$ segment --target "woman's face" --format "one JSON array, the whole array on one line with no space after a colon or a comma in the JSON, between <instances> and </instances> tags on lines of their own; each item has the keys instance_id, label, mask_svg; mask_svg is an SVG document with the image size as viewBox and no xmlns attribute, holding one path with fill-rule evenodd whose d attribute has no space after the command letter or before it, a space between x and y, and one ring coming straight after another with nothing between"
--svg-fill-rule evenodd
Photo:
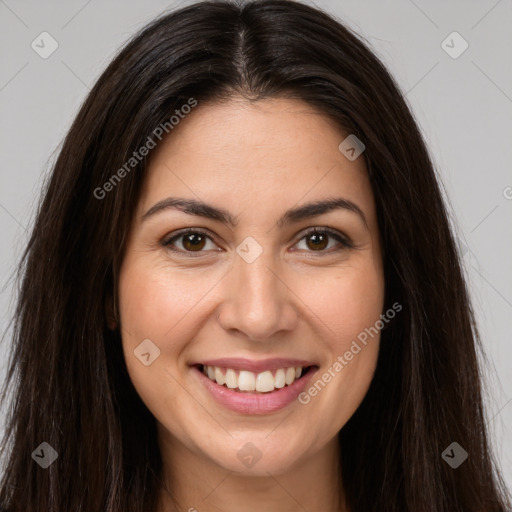
<instances>
[{"instance_id":1,"label":"woman's face","mask_svg":"<svg viewBox=\"0 0 512 512\"><path fill-rule=\"evenodd\" d=\"M157 420L160 445L171 453L186 453L227 470L256 475L279 474L333 448L337 434L358 407L366 393L375 370L379 346L379 334L361 341L361 334L378 322L383 306L384 283L375 206L362 155L354 160L351 150L343 154L338 147L348 134L341 133L329 120L298 100L272 99L250 104L235 98L228 103L197 105L152 152L148 173L128 241L120 275L119 302L123 349L129 374L140 397ZM169 207L171 197L184 203ZM338 206L323 206L336 199Z\"/></svg>"}]
</instances>

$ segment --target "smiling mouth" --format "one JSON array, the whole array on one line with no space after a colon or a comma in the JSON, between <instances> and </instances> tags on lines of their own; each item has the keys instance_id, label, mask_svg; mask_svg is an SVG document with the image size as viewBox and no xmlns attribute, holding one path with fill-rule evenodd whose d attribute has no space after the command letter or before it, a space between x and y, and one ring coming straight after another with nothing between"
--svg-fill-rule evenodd
<instances>
[{"instance_id":1,"label":"smiling mouth","mask_svg":"<svg viewBox=\"0 0 512 512\"><path fill-rule=\"evenodd\" d=\"M260 394L268 394L287 387L304 378L313 370L319 368L315 365L303 367L285 367L271 370L267 370L257 373L245 370L238 370L216 366L211 366L199 364L195 367L206 376L214 383L227 389L241 393Z\"/></svg>"}]
</instances>

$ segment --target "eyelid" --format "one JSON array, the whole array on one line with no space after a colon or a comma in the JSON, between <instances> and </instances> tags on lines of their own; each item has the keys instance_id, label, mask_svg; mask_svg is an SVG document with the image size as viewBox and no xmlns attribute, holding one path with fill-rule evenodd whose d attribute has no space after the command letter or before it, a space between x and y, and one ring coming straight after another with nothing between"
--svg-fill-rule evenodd
<instances>
[{"instance_id":1,"label":"eyelid","mask_svg":"<svg viewBox=\"0 0 512 512\"><path fill-rule=\"evenodd\" d=\"M194 257L202 255L204 253L208 253L208 251L184 251L180 249L175 249L171 247L171 242L189 233L197 233L205 236L218 245L215 235L207 229L203 228L183 228L165 237L161 242L163 246L172 252ZM356 247L348 237L337 230L326 226L316 226L307 228L296 235L294 245L295 245L307 236L313 233L327 234L338 241L345 249ZM321 256L325 254L330 254L333 252L337 252L344 249L338 249L334 251L307 251L313 253L318 252L317 256Z\"/></svg>"},{"instance_id":2,"label":"eyelid","mask_svg":"<svg viewBox=\"0 0 512 512\"><path fill-rule=\"evenodd\" d=\"M300 232L297 236L297 241L296 243L303 239L306 236L313 233L326 233L332 237L338 240L340 243L348 248L355 248L355 246L349 238L345 235L336 229L325 226L317 226L308 228ZM318 251L320 253L327 251ZM314 250L310 252L315 252Z\"/></svg>"},{"instance_id":3,"label":"eyelid","mask_svg":"<svg viewBox=\"0 0 512 512\"><path fill-rule=\"evenodd\" d=\"M172 241L178 239L183 236L190 233L197 233L203 235L208 238L212 240L217 246L216 236L208 230L204 228L184 228L172 233L168 236L164 237L161 243L164 247L174 253L185 254L189 256L195 257L203 255L209 251L185 251L181 249L176 249L170 246Z\"/></svg>"}]
</instances>

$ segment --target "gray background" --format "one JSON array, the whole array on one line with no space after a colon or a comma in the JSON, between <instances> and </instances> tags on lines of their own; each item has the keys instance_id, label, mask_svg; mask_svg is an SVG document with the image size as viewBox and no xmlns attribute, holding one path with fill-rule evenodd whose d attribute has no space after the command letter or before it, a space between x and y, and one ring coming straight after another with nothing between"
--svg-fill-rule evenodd
<instances>
[{"instance_id":1,"label":"gray background","mask_svg":"<svg viewBox=\"0 0 512 512\"><path fill-rule=\"evenodd\" d=\"M512 0L449 1L403 0L374 2L370 1L317 0L314 4L334 14L366 38L393 74L404 92L425 136L445 188L454 220L482 336L489 359L486 399L487 413L493 443L508 485L512 489L512 380L511 363L512 343L510 337L512 307ZM0 252L0 331L7 334L0 347L0 378L4 379L10 332L8 325L14 303L12 273L26 242L43 176L49 169L59 145L87 92L111 59L117 48L155 15L192 2L88 0L58 1L0 0L0 120L1 161L0 170L0 226L2 242ZM43 60L30 45L44 31L50 33L60 46L49 58ZM440 44L455 30L469 43L468 49L457 58L449 56ZM446 40L454 52L461 48L460 40ZM0 426L3 430L4 412L0 410Z\"/></svg>"}]
</instances>

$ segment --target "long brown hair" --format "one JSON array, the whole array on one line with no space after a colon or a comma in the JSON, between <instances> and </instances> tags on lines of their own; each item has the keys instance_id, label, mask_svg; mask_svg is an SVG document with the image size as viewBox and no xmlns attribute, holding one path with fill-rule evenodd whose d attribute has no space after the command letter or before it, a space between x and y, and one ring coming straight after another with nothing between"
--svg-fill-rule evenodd
<instances>
[{"instance_id":1,"label":"long brown hair","mask_svg":"<svg viewBox=\"0 0 512 512\"><path fill-rule=\"evenodd\" d=\"M404 309L382 334L377 371L362 404L340 432L341 460L340 472L350 510L361 512L504 512L511 504L491 452L482 402L482 372L476 359L482 348L447 213L431 159L415 121L396 83L362 38L319 9L288 0L260 0L238 3L223 1L201 2L157 18L126 44L92 88L69 131L45 186L27 247L20 262L18 300L14 319L13 342L2 402L13 387L5 434L0 500L9 512L138 512L154 510L160 486L161 459L156 442L155 420L135 391L126 370L119 332L108 329L105 310L115 296L126 237L145 174L148 158L142 158L104 194L97 192L171 115L193 97L199 104L240 95L251 101L280 96L302 100L335 121L343 132L354 134L367 146L364 155L373 190L383 245L387 308L397 300ZM455 470L443 458L441 453L455 441L468 453L468 458ZM45 441L59 454L48 468L43 470L31 455Z\"/></svg>"}]
</instances>

